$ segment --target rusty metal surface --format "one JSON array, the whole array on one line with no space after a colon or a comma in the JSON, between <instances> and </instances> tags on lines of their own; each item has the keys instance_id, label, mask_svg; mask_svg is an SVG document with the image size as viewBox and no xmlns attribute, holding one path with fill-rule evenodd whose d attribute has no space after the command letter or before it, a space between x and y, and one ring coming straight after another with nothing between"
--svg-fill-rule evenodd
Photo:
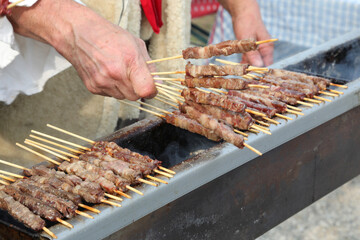
<instances>
[{"instance_id":1,"label":"rusty metal surface","mask_svg":"<svg viewBox=\"0 0 360 240\"><path fill-rule=\"evenodd\" d=\"M128 226L107 239L213 239L252 239L257 237L307 206L356 176L360 173L360 152L358 148L360 144L360 106L296 138L241 166L174 201Z\"/></svg>"}]
</instances>

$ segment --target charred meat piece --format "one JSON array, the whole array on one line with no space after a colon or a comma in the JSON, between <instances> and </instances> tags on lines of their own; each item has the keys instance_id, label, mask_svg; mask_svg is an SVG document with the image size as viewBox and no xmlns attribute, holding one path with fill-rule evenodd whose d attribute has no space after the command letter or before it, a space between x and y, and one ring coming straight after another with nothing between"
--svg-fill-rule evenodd
<instances>
[{"instance_id":1,"label":"charred meat piece","mask_svg":"<svg viewBox=\"0 0 360 240\"><path fill-rule=\"evenodd\" d=\"M287 107L285 103L276 100L270 99L272 98L258 96L254 94L248 93L242 91L238 91L230 90L228 93L229 95L238 97L245 100L257 103L262 104L266 106L272 108L274 108L278 111L276 112L282 113L286 112Z\"/></svg>"},{"instance_id":2,"label":"charred meat piece","mask_svg":"<svg viewBox=\"0 0 360 240\"><path fill-rule=\"evenodd\" d=\"M263 113L269 117L272 118L277 112L277 110L275 108L266 106L261 103L258 103L246 100L242 98L235 96L229 96L227 97L234 99L232 100L241 102L246 105L247 108L255 109L257 111Z\"/></svg>"},{"instance_id":3,"label":"charred meat piece","mask_svg":"<svg viewBox=\"0 0 360 240\"><path fill-rule=\"evenodd\" d=\"M225 76L230 75L241 76L245 74L246 74L247 69L249 66L249 64L229 65L194 65L189 62L185 67L186 75L189 76L196 78L204 76Z\"/></svg>"},{"instance_id":4,"label":"charred meat piece","mask_svg":"<svg viewBox=\"0 0 360 240\"><path fill-rule=\"evenodd\" d=\"M77 206L73 203L72 202L58 197L52 194L48 193L37 187L33 185L29 184L24 180L19 180L11 185L19 191L23 192L32 196L33 197L38 199L42 201L48 205L58 210L63 216L67 218L71 218L75 216L76 215L75 211L77 210Z\"/></svg>"},{"instance_id":5,"label":"charred meat piece","mask_svg":"<svg viewBox=\"0 0 360 240\"><path fill-rule=\"evenodd\" d=\"M13 198L2 191L0 191L0 209L2 209L6 211L14 218L20 222L22 222L26 227L30 228L35 231L39 231L43 229L45 226L45 221L38 216L33 213L26 207L20 203L14 200Z\"/></svg>"},{"instance_id":6,"label":"charred meat piece","mask_svg":"<svg viewBox=\"0 0 360 240\"><path fill-rule=\"evenodd\" d=\"M185 80L183 84L190 88L198 87L213 88L220 88L232 90L239 90L247 88L248 83L244 80L239 78L231 78L211 77L201 77L201 78L185 76Z\"/></svg>"},{"instance_id":7,"label":"charred meat piece","mask_svg":"<svg viewBox=\"0 0 360 240\"><path fill-rule=\"evenodd\" d=\"M307 96L306 97L312 98L318 91L318 89L314 89L311 85L295 81L291 80L284 80L280 78L274 78L268 75L267 75L262 78L258 80L261 82L268 83L272 85L279 86L288 89L303 93Z\"/></svg>"},{"instance_id":8,"label":"charred meat piece","mask_svg":"<svg viewBox=\"0 0 360 240\"><path fill-rule=\"evenodd\" d=\"M40 183L46 183L56 188L61 189L67 192L80 195L83 200L90 203L101 203L101 200L104 199L104 192L98 183L84 181L77 176L73 175L68 175L63 172L57 171L53 169L48 168L42 165L38 165L40 166L36 166L29 170L24 170L24 175L29 176L33 180Z\"/></svg>"},{"instance_id":9,"label":"charred meat piece","mask_svg":"<svg viewBox=\"0 0 360 240\"><path fill-rule=\"evenodd\" d=\"M203 47L191 47L186 49L182 51L183 58L186 59L202 59L209 58L214 56L218 56L222 55L227 56L236 53L245 53L251 51L253 51L257 49L257 45L255 40L253 39L247 39L245 40L230 40L219 43L214 45L210 45Z\"/></svg>"},{"instance_id":10,"label":"charred meat piece","mask_svg":"<svg viewBox=\"0 0 360 240\"><path fill-rule=\"evenodd\" d=\"M223 109L219 107L209 105L199 104L188 100L187 104L194 107L197 110L203 113L205 113L214 117L215 118L220 119L232 126L243 130L248 130L253 123L254 121L250 115L251 114L245 113L247 112L241 113L237 113Z\"/></svg>"},{"instance_id":11,"label":"charred meat piece","mask_svg":"<svg viewBox=\"0 0 360 240\"><path fill-rule=\"evenodd\" d=\"M300 80L298 81L310 80L321 90L326 90L326 88L330 85L331 81L328 79L323 78L314 76L306 75L306 74L289 71L280 69L272 69L271 72L272 75L286 79L290 78Z\"/></svg>"},{"instance_id":12,"label":"charred meat piece","mask_svg":"<svg viewBox=\"0 0 360 240\"><path fill-rule=\"evenodd\" d=\"M230 111L232 111L242 113L244 112L246 105L239 101L236 101L231 98L229 98L229 96L210 93L202 92L194 88L190 88L192 89L185 89L182 91L182 95L185 99L185 101L192 101L197 103L204 104L221 107Z\"/></svg>"},{"instance_id":13,"label":"charred meat piece","mask_svg":"<svg viewBox=\"0 0 360 240\"><path fill-rule=\"evenodd\" d=\"M271 91L270 89L266 89L254 88L252 89L242 90L242 92L251 94L257 96L267 98L274 100L277 100L286 103L286 104L295 105L297 104L297 99L293 97L290 97L286 95L281 92L277 91ZM229 90L229 94L232 95L234 94L230 94L230 91Z\"/></svg>"},{"instance_id":14,"label":"charred meat piece","mask_svg":"<svg viewBox=\"0 0 360 240\"><path fill-rule=\"evenodd\" d=\"M3 191L10 196L25 206L35 214L47 220L54 222L58 218L62 219L62 215L54 208L47 205L38 199L35 198L27 194L20 192L12 186L10 185L8 186L2 186L0 187L0 191Z\"/></svg>"},{"instance_id":15,"label":"charred meat piece","mask_svg":"<svg viewBox=\"0 0 360 240\"><path fill-rule=\"evenodd\" d=\"M238 134L235 133L233 128L222 121L212 117L212 116L208 115L197 110L193 107L188 105L182 105L181 110L188 116L193 119L194 119L199 122L203 126L212 130L223 139L227 142L232 144L238 147L239 148L243 148L244 146L244 140L242 136Z\"/></svg>"},{"instance_id":16,"label":"charred meat piece","mask_svg":"<svg viewBox=\"0 0 360 240\"><path fill-rule=\"evenodd\" d=\"M195 133L202 135L211 140L215 141L219 141L222 139L212 130L204 127L196 121L179 112L180 111L176 111L171 114L167 115L166 116L166 122L175 126L189 131Z\"/></svg>"}]
</instances>

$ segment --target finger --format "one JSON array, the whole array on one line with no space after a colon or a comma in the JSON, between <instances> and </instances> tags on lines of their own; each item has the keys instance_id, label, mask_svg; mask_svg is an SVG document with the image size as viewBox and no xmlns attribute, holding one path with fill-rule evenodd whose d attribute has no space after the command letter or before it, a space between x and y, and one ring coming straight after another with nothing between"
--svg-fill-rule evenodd
<instances>
[{"instance_id":1,"label":"finger","mask_svg":"<svg viewBox=\"0 0 360 240\"><path fill-rule=\"evenodd\" d=\"M141 98L151 97L156 95L157 92L155 86L153 79L146 64L145 60L142 58L137 60L140 62L138 64L134 64L131 66L132 68L130 72L130 79L135 93Z\"/></svg>"},{"instance_id":2,"label":"finger","mask_svg":"<svg viewBox=\"0 0 360 240\"><path fill-rule=\"evenodd\" d=\"M264 64L264 66L268 66L272 64L273 64L273 59L274 45L272 44L264 44L264 45L259 47L258 51L259 51L262 57Z\"/></svg>"},{"instance_id":3,"label":"finger","mask_svg":"<svg viewBox=\"0 0 360 240\"><path fill-rule=\"evenodd\" d=\"M134 101L139 99L140 98L136 93L131 85L126 84L122 84L119 82L117 82L116 87L115 85L116 90L120 93L127 99L131 101ZM131 81L127 81L125 82L129 82Z\"/></svg>"},{"instance_id":4,"label":"finger","mask_svg":"<svg viewBox=\"0 0 360 240\"><path fill-rule=\"evenodd\" d=\"M250 51L252 52L248 52L243 55L246 56L247 63L248 63L253 66L261 67L264 66L264 63L262 59L261 55L259 51Z\"/></svg>"}]
</instances>

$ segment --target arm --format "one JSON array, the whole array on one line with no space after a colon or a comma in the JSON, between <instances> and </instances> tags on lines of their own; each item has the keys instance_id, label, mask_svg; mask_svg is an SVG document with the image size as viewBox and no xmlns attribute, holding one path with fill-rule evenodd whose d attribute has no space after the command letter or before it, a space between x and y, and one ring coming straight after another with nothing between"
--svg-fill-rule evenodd
<instances>
[{"instance_id":1,"label":"arm","mask_svg":"<svg viewBox=\"0 0 360 240\"><path fill-rule=\"evenodd\" d=\"M12 15L8 17L17 33L50 44L74 66L86 86L91 93L107 96L111 96L120 99L126 98L130 100L135 100L141 97L150 97L157 93L148 67L146 61L150 59L143 41L133 36L123 29L110 23L91 10L71 0L39 0L36 4L29 8L25 7L15 7L12 11Z\"/></svg>"},{"instance_id":2,"label":"arm","mask_svg":"<svg viewBox=\"0 0 360 240\"><path fill-rule=\"evenodd\" d=\"M236 38L239 39L253 38L257 40L257 41L262 40L271 39L270 35L267 31L262 21L259 7L256 0L219 0L219 1L227 11L228 10L232 18L233 25ZM244 54L243 57L242 62L257 66L265 66L269 65L273 63L273 50L274 48L272 43L268 43L260 45L258 51L255 51Z\"/></svg>"}]
</instances>

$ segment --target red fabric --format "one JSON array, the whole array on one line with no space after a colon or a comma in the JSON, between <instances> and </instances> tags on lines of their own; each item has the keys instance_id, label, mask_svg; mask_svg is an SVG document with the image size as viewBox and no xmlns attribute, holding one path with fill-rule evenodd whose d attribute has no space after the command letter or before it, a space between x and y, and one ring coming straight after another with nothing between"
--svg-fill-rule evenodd
<instances>
[{"instance_id":1,"label":"red fabric","mask_svg":"<svg viewBox=\"0 0 360 240\"><path fill-rule=\"evenodd\" d=\"M0 0L0 16L10 15L11 14L11 10L9 9L7 9L7 7L9 4L9 0Z\"/></svg>"},{"instance_id":2,"label":"red fabric","mask_svg":"<svg viewBox=\"0 0 360 240\"><path fill-rule=\"evenodd\" d=\"M160 28L163 24L162 19L162 13L161 15L162 9L162 1L160 0L141 0L141 3L144 13L153 29L154 32L158 34L160 32Z\"/></svg>"},{"instance_id":3,"label":"red fabric","mask_svg":"<svg viewBox=\"0 0 360 240\"><path fill-rule=\"evenodd\" d=\"M191 14L192 18L195 18L203 16L214 13L216 12L219 6L219 3L215 0L192 0L191 7Z\"/></svg>"}]
</instances>

